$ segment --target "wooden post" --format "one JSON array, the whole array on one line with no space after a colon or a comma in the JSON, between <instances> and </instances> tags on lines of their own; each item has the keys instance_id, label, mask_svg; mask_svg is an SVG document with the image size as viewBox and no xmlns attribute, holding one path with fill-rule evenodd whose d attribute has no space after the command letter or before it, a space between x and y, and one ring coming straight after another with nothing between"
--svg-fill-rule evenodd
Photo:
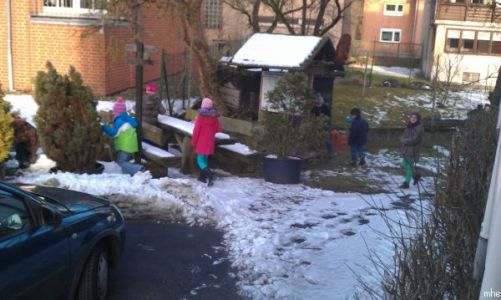
<instances>
[{"instance_id":1,"label":"wooden post","mask_svg":"<svg viewBox=\"0 0 501 300\"><path fill-rule=\"evenodd\" d=\"M362 97L365 97L366 87L367 74L368 64L368 51L366 51L365 65L364 72L363 84Z\"/></svg>"},{"instance_id":2,"label":"wooden post","mask_svg":"<svg viewBox=\"0 0 501 300\"><path fill-rule=\"evenodd\" d=\"M192 163L193 159L192 157L193 155L191 145L191 137L189 137L185 136L182 141L181 148L182 146L182 155L181 168L181 172L184 174L190 174L192 170Z\"/></svg>"},{"instance_id":3,"label":"wooden post","mask_svg":"<svg viewBox=\"0 0 501 300\"><path fill-rule=\"evenodd\" d=\"M141 163L142 145L142 105L143 99L142 99L143 69L143 59L144 47L142 38L141 27L141 9L140 11L141 4L139 0L136 0L135 13L135 28L136 54L136 113L136 117L138 121L137 133L138 143L138 151L135 156L135 163Z\"/></svg>"}]
</instances>

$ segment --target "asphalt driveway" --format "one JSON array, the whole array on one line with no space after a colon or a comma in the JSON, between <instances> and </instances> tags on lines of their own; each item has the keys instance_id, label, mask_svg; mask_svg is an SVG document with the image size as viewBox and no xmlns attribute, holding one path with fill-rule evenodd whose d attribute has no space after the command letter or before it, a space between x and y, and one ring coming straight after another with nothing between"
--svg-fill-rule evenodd
<instances>
[{"instance_id":1,"label":"asphalt driveway","mask_svg":"<svg viewBox=\"0 0 501 300\"><path fill-rule=\"evenodd\" d=\"M125 249L119 266L112 271L110 285L110 299L116 300L177 299L242 299L237 295L235 285L236 279L228 261L222 244L222 234L213 228L192 227L178 224L170 224L141 221L128 221L126 227L127 236Z\"/></svg>"}]
</instances>

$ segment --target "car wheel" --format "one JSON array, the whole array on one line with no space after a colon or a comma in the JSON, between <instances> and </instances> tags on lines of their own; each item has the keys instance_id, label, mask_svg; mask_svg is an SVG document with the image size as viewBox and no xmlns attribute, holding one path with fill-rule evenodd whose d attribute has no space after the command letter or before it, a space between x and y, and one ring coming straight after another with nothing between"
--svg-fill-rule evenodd
<instances>
[{"instance_id":1,"label":"car wheel","mask_svg":"<svg viewBox=\"0 0 501 300\"><path fill-rule=\"evenodd\" d=\"M91 254L85 266L81 276L77 296L77 300L103 300L107 298L108 289L109 267L109 257L106 249L102 246L97 246Z\"/></svg>"}]
</instances>

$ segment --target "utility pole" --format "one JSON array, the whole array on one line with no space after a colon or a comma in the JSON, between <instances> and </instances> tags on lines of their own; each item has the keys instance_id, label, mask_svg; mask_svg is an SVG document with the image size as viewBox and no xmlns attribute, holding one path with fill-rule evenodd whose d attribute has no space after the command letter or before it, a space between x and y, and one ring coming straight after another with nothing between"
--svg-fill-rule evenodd
<instances>
[{"instance_id":1,"label":"utility pole","mask_svg":"<svg viewBox=\"0 0 501 300\"><path fill-rule=\"evenodd\" d=\"M364 74L363 79L363 83L362 98L365 98L366 88L367 75L368 63L369 56L368 52L366 52L365 63Z\"/></svg>"},{"instance_id":2,"label":"utility pole","mask_svg":"<svg viewBox=\"0 0 501 300\"><path fill-rule=\"evenodd\" d=\"M135 156L135 163L141 163L142 147L142 117L143 87L143 68L144 46L142 38L141 17L141 5L140 0L136 0L135 11L135 32L136 54L136 115L138 122L137 132L138 146L138 151Z\"/></svg>"}]
</instances>

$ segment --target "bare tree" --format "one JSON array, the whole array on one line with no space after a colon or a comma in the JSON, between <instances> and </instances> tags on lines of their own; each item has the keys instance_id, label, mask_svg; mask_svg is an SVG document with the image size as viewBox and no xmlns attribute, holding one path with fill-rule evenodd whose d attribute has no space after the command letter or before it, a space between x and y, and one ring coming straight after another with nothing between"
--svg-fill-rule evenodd
<instances>
[{"instance_id":1,"label":"bare tree","mask_svg":"<svg viewBox=\"0 0 501 300\"><path fill-rule=\"evenodd\" d=\"M275 31L278 24L284 25L290 35L306 35L323 36L339 22L343 17L343 13L350 7L353 2L359 0L349 0L343 3L339 0L224 0L224 3L233 9L243 14L246 18L248 25L252 28L253 32L264 32L271 33ZM263 18L265 16L270 18Z\"/></svg>"},{"instance_id":2,"label":"bare tree","mask_svg":"<svg viewBox=\"0 0 501 300\"><path fill-rule=\"evenodd\" d=\"M434 76L435 88L439 94L439 105L445 106L449 99L449 95L454 85L458 85L458 77L461 71L461 63L463 59L463 55L454 55L440 54L435 57L435 61L434 65L436 66Z\"/></svg>"},{"instance_id":3,"label":"bare tree","mask_svg":"<svg viewBox=\"0 0 501 300\"><path fill-rule=\"evenodd\" d=\"M190 47L198 61L199 67L200 89L203 96L212 98L218 110L223 114L227 113L227 109L224 103L220 101L217 78L217 63L211 54L204 32L202 17L202 6L205 0L176 0L174 6L180 16L185 43Z\"/></svg>"},{"instance_id":4,"label":"bare tree","mask_svg":"<svg viewBox=\"0 0 501 300\"><path fill-rule=\"evenodd\" d=\"M200 90L203 96L212 98L219 111L224 115L227 111L226 106L220 100L217 82L216 69L216 62L212 56L206 38L202 18L202 12L204 0L178 0L174 1L170 0L110 0L103 4L108 13L103 15L106 22L126 21L132 19L135 11L140 6L148 6L155 5L160 13L169 13L169 17L179 17L181 23L181 27L185 44L191 49L198 62L198 66ZM142 25L134 22L130 22L131 27Z\"/></svg>"}]
</instances>

